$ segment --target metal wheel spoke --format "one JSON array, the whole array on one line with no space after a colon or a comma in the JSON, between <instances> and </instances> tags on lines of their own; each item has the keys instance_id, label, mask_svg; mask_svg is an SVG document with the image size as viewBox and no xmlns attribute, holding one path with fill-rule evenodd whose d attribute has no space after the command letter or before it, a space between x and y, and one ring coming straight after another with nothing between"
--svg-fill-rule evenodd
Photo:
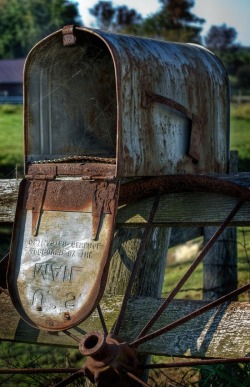
<instances>
[{"instance_id":1,"label":"metal wheel spoke","mask_svg":"<svg viewBox=\"0 0 250 387\"><path fill-rule=\"evenodd\" d=\"M162 304L153 316L142 330L138 336L138 339L144 336L149 330L161 315L180 290L185 283L201 261L205 256L208 251L214 244L218 238L222 233L239 210L243 204L245 200L240 200L235 206L228 216L211 238L207 243L185 274L180 280L175 287Z\"/></svg>"},{"instance_id":2,"label":"metal wheel spoke","mask_svg":"<svg viewBox=\"0 0 250 387\"><path fill-rule=\"evenodd\" d=\"M226 295L204 306L172 323L171 323L164 327L156 331L137 339L131 343L130 344L131 347L136 348L141 344L153 339L171 330L200 315L229 300L233 297L237 296L242 293L249 290L250 288L250 284L248 284L244 286L234 291L233 291Z\"/></svg>"},{"instance_id":3,"label":"metal wheel spoke","mask_svg":"<svg viewBox=\"0 0 250 387\"><path fill-rule=\"evenodd\" d=\"M141 242L133 268L129 281L123 300L120 312L113 330L114 335L118 335L124 316L126 308L136 276L145 252L146 245L148 241L151 232L153 219L157 210L161 194L162 192L158 191L153 203L149 217L148 222L144 230Z\"/></svg>"},{"instance_id":4,"label":"metal wheel spoke","mask_svg":"<svg viewBox=\"0 0 250 387\"><path fill-rule=\"evenodd\" d=\"M82 370L80 370L76 372L67 378L60 382L55 385L55 387L62 387L67 386L75 380L79 378L80 377L84 376L84 374Z\"/></svg>"},{"instance_id":5,"label":"metal wheel spoke","mask_svg":"<svg viewBox=\"0 0 250 387\"><path fill-rule=\"evenodd\" d=\"M103 331L104 334L107 335L108 335L108 331L105 321L100 305L99 303L97 306L97 309L101 323Z\"/></svg>"},{"instance_id":6,"label":"metal wheel spoke","mask_svg":"<svg viewBox=\"0 0 250 387\"><path fill-rule=\"evenodd\" d=\"M189 367L196 366L220 364L241 363L249 363L250 361L250 357L242 357L244 358L239 358L219 359L209 359L189 361L175 362L171 362L155 364L148 364L140 366L143 369L155 369L170 368Z\"/></svg>"},{"instance_id":7,"label":"metal wheel spoke","mask_svg":"<svg viewBox=\"0 0 250 387\"><path fill-rule=\"evenodd\" d=\"M81 340L76 336L70 332L66 330L62 331L62 332L74 340L79 343Z\"/></svg>"}]
</instances>

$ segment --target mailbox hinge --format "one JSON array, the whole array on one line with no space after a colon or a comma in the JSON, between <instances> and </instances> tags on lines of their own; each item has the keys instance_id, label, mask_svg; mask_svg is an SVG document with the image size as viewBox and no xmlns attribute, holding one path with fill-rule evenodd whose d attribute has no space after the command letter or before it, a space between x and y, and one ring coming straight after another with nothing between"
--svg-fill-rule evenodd
<instances>
[{"instance_id":1,"label":"mailbox hinge","mask_svg":"<svg viewBox=\"0 0 250 387\"><path fill-rule=\"evenodd\" d=\"M112 213L113 209L111 207L114 199L117 192L117 183L110 184L107 182L97 182L93 191L92 202L92 238L94 241L97 237L99 229L102 216L103 213Z\"/></svg>"},{"instance_id":2,"label":"mailbox hinge","mask_svg":"<svg viewBox=\"0 0 250 387\"><path fill-rule=\"evenodd\" d=\"M56 173L45 174L41 173L35 173L30 175L26 175L25 178L32 181L31 186L31 190L29 194L29 200L27 201L32 203L31 208L32 206L32 235L37 236L38 234L39 224L44 201L47 187L47 182L56 179ZM28 202L27 205L28 208Z\"/></svg>"},{"instance_id":3,"label":"mailbox hinge","mask_svg":"<svg viewBox=\"0 0 250 387\"><path fill-rule=\"evenodd\" d=\"M63 40L63 45L66 46L74 46L76 43L75 29L75 25L66 25L68 26L64 26L62 30Z\"/></svg>"}]
</instances>

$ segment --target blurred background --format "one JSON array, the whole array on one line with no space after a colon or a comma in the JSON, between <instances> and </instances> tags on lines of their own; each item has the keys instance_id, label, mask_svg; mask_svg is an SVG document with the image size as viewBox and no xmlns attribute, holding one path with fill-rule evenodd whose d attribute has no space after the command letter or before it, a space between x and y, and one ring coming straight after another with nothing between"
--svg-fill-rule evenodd
<instances>
[{"instance_id":1,"label":"blurred background","mask_svg":"<svg viewBox=\"0 0 250 387\"><path fill-rule=\"evenodd\" d=\"M68 24L73 24L103 29L113 32L137 35L177 42L189 42L201 44L216 54L224 64L230 78L231 100L230 124L231 128L231 150L237 150L239 157L239 172L250 171L250 38L248 22L250 11L250 0L208 0L129 0L103 1L85 0L79 1L51 0L47 3L42 0L0 0L0 175L0 179L22 178L23 174L23 134L22 119L23 85L22 75L25 58L32 46L44 37ZM31 365L46 366L81 366L82 358L77 351L65 349L42 347L20 344L1 342L0 347L0 366L26 367ZM220 370L221 379L210 379L203 383L194 371L195 385L233 385L250 385L249 368L230 365L230 375L228 369ZM51 376L27 377L0 375L0 385L9 386L40 386L51 385ZM250 261L246 252L246 236L249 229L244 229L239 236L238 262L239 268L239 281L249 280ZM0 261L8 253L11 234L12 224L0 223ZM191 385L192 381L177 375L178 381L171 380L172 385L153 377L151 382L158 386L170 385L179 386ZM192 289L197 288L198 298L202 289L202 273L187 285ZM165 281L164 292L169 291L176 278L171 276ZM181 261L183 271L193 258L188 254ZM178 254L171 252L169 261L175 267ZM236 376L237 384L230 384ZM84 385L79 381L74 385ZM184 297L188 298L188 291Z\"/></svg>"}]
</instances>

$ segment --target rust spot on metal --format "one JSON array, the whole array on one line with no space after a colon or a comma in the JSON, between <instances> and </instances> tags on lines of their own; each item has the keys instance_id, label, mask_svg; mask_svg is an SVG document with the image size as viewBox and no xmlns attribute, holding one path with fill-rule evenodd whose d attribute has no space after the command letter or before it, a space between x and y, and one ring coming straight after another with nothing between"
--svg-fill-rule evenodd
<instances>
[{"instance_id":1,"label":"rust spot on metal","mask_svg":"<svg viewBox=\"0 0 250 387\"><path fill-rule=\"evenodd\" d=\"M69 26L64 26L62 30L63 40L63 45L66 46L74 46L76 44L75 27L74 25L67 25Z\"/></svg>"},{"instance_id":2,"label":"rust spot on metal","mask_svg":"<svg viewBox=\"0 0 250 387\"><path fill-rule=\"evenodd\" d=\"M145 198L146 197L155 195L156 192L160 191L161 193L168 194L182 192L192 192L203 191L233 196L248 201L250 200L250 191L247 187L241 186L235 183L214 177L202 175L191 175L187 174L185 175L174 175L154 177L135 180L121 185L120 187L119 204L120 205L128 203Z\"/></svg>"},{"instance_id":3,"label":"rust spot on metal","mask_svg":"<svg viewBox=\"0 0 250 387\"><path fill-rule=\"evenodd\" d=\"M64 315L65 320L70 320L71 318L69 313L67 312L65 312Z\"/></svg>"},{"instance_id":4,"label":"rust spot on metal","mask_svg":"<svg viewBox=\"0 0 250 387\"><path fill-rule=\"evenodd\" d=\"M127 387L131 385L131 379L127 374L127 372L132 372L132 374L135 378L141 374L141 370L139 367L139 361L137 357L136 351L118 337L110 334L106 336L96 330L83 336L79 345L79 349L82 354L88 357L86 362L83 367L83 371L86 377L93 383L101 382L104 385L111 385L115 387Z\"/></svg>"}]
</instances>

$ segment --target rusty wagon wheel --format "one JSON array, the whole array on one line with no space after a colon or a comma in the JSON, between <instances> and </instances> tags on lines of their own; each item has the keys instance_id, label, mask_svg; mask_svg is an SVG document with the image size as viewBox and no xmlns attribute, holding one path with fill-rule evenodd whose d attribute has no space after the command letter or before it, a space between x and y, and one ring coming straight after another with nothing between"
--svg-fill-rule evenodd
<instances>
[{"instance_id":1,"label":"rusty wagon wheel","mask_svg":"<svg viewBox=\"0 0 250 387\"><path fill-rule=\"evenodd\" d=\"M245 285L214 301L157 330L152 329L154 324L166 309L206 254L222 233L245 202L250 200L250 194L249 189L227 181L203 176L172 176L140 180L132 184L128 183L121 187L120 196L120 204L126 203L147 196L155 196L148 221L145 227L142 239L123 300L120 312L112 329L109 333L99 304L97 308L102 327L102 332L93 330L86 334L80 339L67 330L62 331L78 343L80 352L88 358L81 369L64 369L63 373L71 371L73 374L55 386L66 386L83 375L98 386L130 386L133 381L143 386L150 386L141 378L145 369L179 367L185 367L197 365L215 364L235 362L249 362L250 358L243 358L225 359L219 358L177 362L179 363L170 362L163 364L140 364L137 352L137 348L142 344L162 335L233 298L250 289L250 284ZM131 342L125 342L120 335L120 331L131 292L151 232L153 219L155 214L162 194L188 191L207 191L230 195L238 198L234 207L212 237L207 243L187 271L154 314L145 325L136 339Z\"/></svg>"}]
</instances>

